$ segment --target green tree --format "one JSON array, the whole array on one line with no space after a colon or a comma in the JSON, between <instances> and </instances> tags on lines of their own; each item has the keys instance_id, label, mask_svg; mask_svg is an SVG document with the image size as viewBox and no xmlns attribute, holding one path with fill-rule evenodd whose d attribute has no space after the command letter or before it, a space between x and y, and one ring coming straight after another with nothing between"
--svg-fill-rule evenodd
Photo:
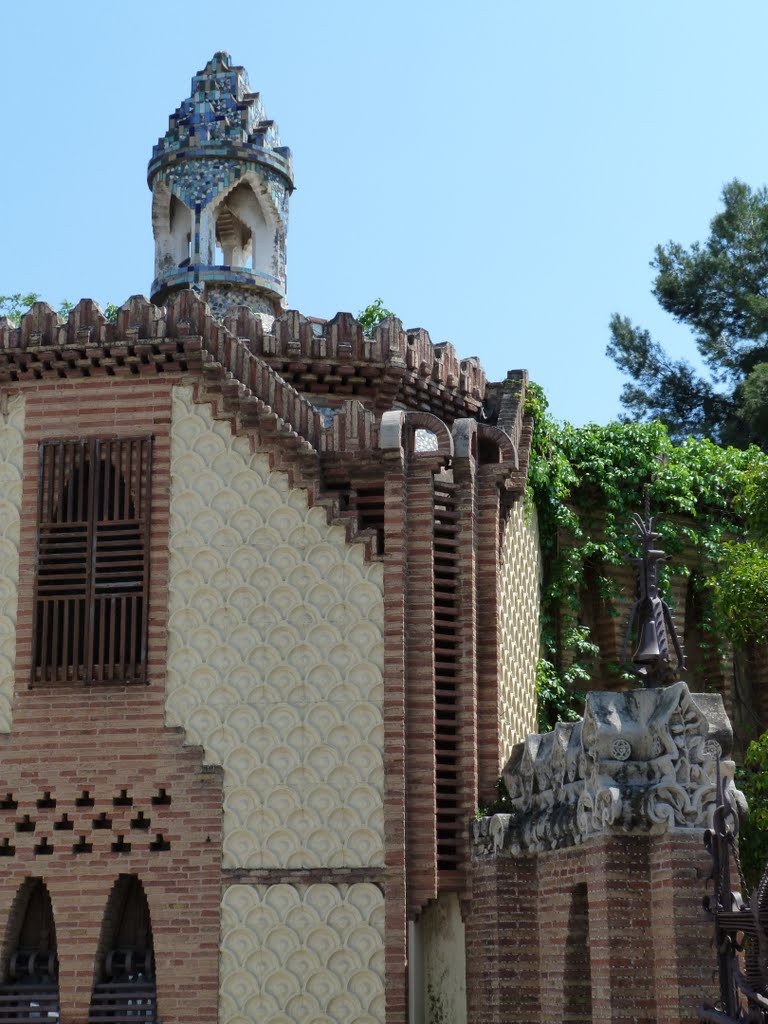
<instances>
[{"instance_id":1,"label":"green tree","mask_svg":"<svg viewBox=\"0 0 768 1024\"><path fill-rule=\"evenodd\" d=\"M38 293L16 293L8 295L0 295L0 316L4 316L11 320L11 322L18 326L20 318L31 306L34 302L38 301L40 297Z\"/></svg>"},{"instance_id":2,"label":"green tree","mask_svg":"<svg viewBox=\"0 0 768 1024\"><path fill-rule=\"evenodd\" d=\"M607 352L630 379L623 387L622 403L633 418L662 419L675 439L693 435L743 447L753 442L768 450L768 190L764 187L754 190L736 179L724 187L722 194L723 209L712 219L708 238L687 248L673 241L657 248L651 265L656 271L653 293L662 307L678 321L690 327L707 372L701 375L685 360L673 360L647 331L616 313L610 322L611 338Z\"/></svg>"},{"instance_id":3,"label":"green tree","mask_svg":"<svg viewBox=\"0 0 768 1024\"><path fill-rule=\"evenodd\" d=\"M40 300L40 294L33 292L31 293L16 293L6 296L0 295L0 316L7 316L17 327L22 315L36 302ZM60 304L57 311L62 318L66 320L70 312L74 307L73 303L65 299ZM105 308L105 319L113 323L116 319L119 307L109 302Z\"/></svg>"},{"instance_id":4,"label":"green tree","mask_svg":"<svg viewBox=\"0 0 768 1024\"><path fill-rule=\"evenodd\" d=\"M383 300L379 297L357 314L356 318L362 326L366 336L370 336L377 325L386 318L395 315L383 305Z\"/></svg>"},{"instance_id":5,"label":"green tree","mask_svg":"<svg viewBox=\"0 0 768 1024\"><path fill-rule=\"evenodd\" d=\"M529 494L536 507L545 572L541 598L542 654L537 680L540 727L547 728L581 710L582 692L590 688L600 653L581 620L581 595L596 585L605 608L613 615L618 597L615 576L606 569L638 554L630 516L642 509L647 492L653 512L660 515L661 546L671 555L671 562L660 569L664 586L671 574L688 575L701 600L703 641L724 654L729 643L768 642L768 455L755 446L745 449L720 446L705 438L692 438L675 445L661 422L574 426L551 419L541 388L530 385L526 409L534 415L534 435L528 475ZM697 551L697 565L686 565L677 557L685 547ZM621 665L602 662L602 669L621 682Z\"/></svg>"}]
</instances>

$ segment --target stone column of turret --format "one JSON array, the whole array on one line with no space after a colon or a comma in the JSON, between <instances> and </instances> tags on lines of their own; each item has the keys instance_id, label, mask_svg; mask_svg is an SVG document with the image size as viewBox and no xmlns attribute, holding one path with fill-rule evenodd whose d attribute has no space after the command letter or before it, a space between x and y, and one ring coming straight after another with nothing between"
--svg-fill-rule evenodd
<instances>
[{"instance_id":1,"label":"stone column of turret","mask_svg":"<svg viewBox=\"0 0 768 1024\"><path fill-rule=\"evenodd\" d=\"M276 124L266 117L258 93L250 92L245 69L233 64L229 53L218 52L192 80L191 93L169 119L169 130L156 144L148 168L148 184L153 193L152 219L155 242L155 277L151 290L152 300L160 305L175 291L192 288L209 303L215 316L222 317L232 306L245 305L270 320L284 311L286 290L285 253L289 197L293 187L291 151L280 145Z\"/></svg>"}]
</instances>

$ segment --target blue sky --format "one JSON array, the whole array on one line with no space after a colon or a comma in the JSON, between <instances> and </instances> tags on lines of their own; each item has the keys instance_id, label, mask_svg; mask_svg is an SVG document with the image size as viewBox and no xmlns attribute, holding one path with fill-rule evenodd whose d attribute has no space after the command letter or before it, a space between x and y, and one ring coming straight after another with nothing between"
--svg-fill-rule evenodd
<instances>
[{"instance_id":1,"label":"blue sky","mask_svg":"<svg viewBox=\"0 0 768 1024\"><path fill-rule=\"evenodd\" d=\"M452 340L461 356L478 355L492 380L523 366L546 388L554 414L578 422L606 422L618 413L621 378L604 354L611 312L629 314L677 354L694 354L689 336L658 309L650 293L653 246L670 238L688 243L705 236L723 184L736 176L756 187L768 180L766 123L768 4L759 0L584 0L455 2L451 0L350 0L214 3L192 0L39 1L0 4L4 89L0 176L0 293L35 290L54 303L86 297L120 303L132 293L148 291L154 265L146 162L171 113L189 90L190 77L220 48L244 65L293 154L296 182L288 240L288 303L308 315L332 316L338 309L356 311L378 296L411 327L426 327L434 341Z\"/></svg>"}]
</instances>

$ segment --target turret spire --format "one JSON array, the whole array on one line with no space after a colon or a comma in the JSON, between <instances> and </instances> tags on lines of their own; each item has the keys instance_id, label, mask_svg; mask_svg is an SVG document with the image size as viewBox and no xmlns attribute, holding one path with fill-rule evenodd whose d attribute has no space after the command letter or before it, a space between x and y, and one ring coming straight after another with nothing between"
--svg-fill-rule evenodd
<instances>
[{"instance_id":1,"label":"turret spire","mask_svg":"<svg viewBox=\"0 0 768 1024\"><path fill-rule=\"evenodd\" d=\"M148 184L153 193L152 221L155 240L155 279L152 286L152 300L161 304L170 293L190 287L202 295L219 317L232 306L243 305L268 316L280 315L286 298L285 251L289 198L293 185L290 150L280 144L276 124L267 118L258 93L251 93L245 69L232 63L229 53L219 52L192 79L191 92L169 119L169 129L154 148L148 171Z\"/></svg>"}]
</instances>

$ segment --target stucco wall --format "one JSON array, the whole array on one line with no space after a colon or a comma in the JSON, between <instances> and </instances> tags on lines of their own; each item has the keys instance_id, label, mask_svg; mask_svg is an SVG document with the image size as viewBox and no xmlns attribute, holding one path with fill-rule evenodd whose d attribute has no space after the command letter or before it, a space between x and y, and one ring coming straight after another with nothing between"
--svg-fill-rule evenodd
<instances>
[{"instance_id":1,"label":"stucco wall","mask_svg":"<svg viewBox=\"0 0 768 1024\"><path fill-rule=\"evenodd\" d=\"M326 1024L384 1024L384 903L381 891L370 883L344 885L233 885L225 891L222 904L222 930L220 1024Z\"/></svg>"},{"instance_id":2,"label":"stucco wall","mask_svg":"<svg viewBox=\"0 0 768 1024\"><path fill-rule=\"evenodd\" d=\"M11 728L16 654L16 620L18 600L19 565L20 515L22 492L24 413L24 397L19 395L9 398L6 413L0 417L0 732L10 732Z\"/></svg>"},{"instance_id":3,"label":"stucco wall","mask_svg":"<svg viewBox=\"0 0 768 1024\"><path fill-rule=\"evenodd\" d=\"M286 473L270 471L268 456L253 452L247 437L233 436L229 422L214 420L208 405L194 405L190 387L174 388L171 439L172 464L168 641L167 720L185 728L189 741L202 744L207 762L223 765L225 776L224 867L357 867L383 864L382 674L383 644L382 566L365 562L363 544L348 544L342 527L328 525L325 509L308 507L306 491L291 488Z\"/></svg>"},{"instance_id":4,"label":"stucco wall","mask_svg":"<svg viewBox=\"0 0 768 1024\"><path fill-rule=\"evenodd\" d=\"M502 544L498 588L500 636L499 664L500 668L499 689L501 724L501 768L508 758L513 746L536 729L535 677L540 645L539 598L541 582L541 564L536 513L534 508L525 508L519 500L510 513L505 526Z\"/></svg>"},{"instance_id":5,"label":"stucco wall","mask_svg":"<svg viewBox=\"0 0 768 1024\"><path fill-rule=\"evenodd\" d=\"M414 1018L418 1024L467 1024L465 932L458 897L455 893L441 893L436 900L431 901L422 913L417 923L417 932L421 950L421 959L423 975L421 981L421 1016L417 1013Z\"/></svg>"}]
</instances>

